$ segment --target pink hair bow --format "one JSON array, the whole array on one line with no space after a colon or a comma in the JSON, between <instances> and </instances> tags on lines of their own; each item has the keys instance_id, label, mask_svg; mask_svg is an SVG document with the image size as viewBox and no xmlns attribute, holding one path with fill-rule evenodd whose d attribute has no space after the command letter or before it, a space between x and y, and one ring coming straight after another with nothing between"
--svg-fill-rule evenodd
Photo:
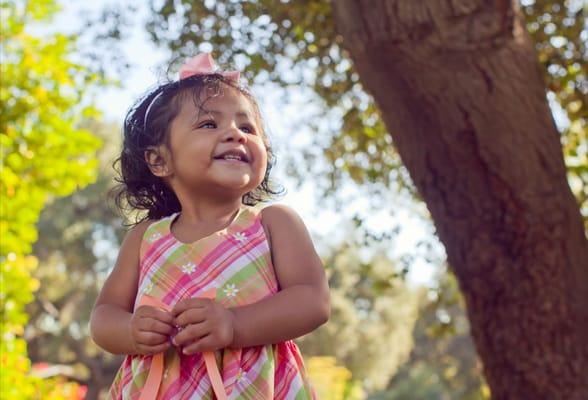
<instances>
[{"instance_id":1,"label":"pink hair bow","mask_svg":"<svg viewBox=\"0 0 588 400\"><path fill-rule=\"evenodd\" d=\"M201 75L218 74L231 81L237 84L239 83L240 73L239 71L217 71L215 63L210 53L201 53L186 61L181 67L179 72L180 80L196 75Z\"/></svg>"}]
</instances>

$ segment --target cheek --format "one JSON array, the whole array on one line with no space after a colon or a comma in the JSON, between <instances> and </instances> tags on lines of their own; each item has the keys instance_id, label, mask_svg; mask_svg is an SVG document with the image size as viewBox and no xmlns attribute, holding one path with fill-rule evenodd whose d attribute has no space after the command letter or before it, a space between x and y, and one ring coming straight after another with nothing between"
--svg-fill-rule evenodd
<instances>
[{"instance_id":1,"label":"cheek","mask_svg":"<svg viewBox=\"0 0 588 400\"><path fill-rule=\"evenodd\" d=\"M209 144L204 141L200 140L187 140L176 144L175 153L179 159L180 156L187 161L189 161L201 164L209 161L209 154L212 152Z\"/></svg>"},{"instance_id":2,"label":"cheek","mask_svg":"<svg viewBox=\"0 0 588 400\"><path fill-rule=\"evenodd\" d=\"M266 172L268 164L268 155L265 146L260 147L260 155L259 159L260 161L260 165L261 175L264 176Z\"/></svg>"}]
</instances>

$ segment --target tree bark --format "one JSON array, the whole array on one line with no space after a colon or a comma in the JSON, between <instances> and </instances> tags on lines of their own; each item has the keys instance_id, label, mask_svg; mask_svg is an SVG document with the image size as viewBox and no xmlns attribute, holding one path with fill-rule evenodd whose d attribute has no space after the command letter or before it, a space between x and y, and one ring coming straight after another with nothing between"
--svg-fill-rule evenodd
<instances>
[{"instance_id":1,"label":"tree bark","mask_svg":"<svg viewBox=\"0 0 588 400\"><path fill-rule=\"evenodd\" d=\"M545 88L535 54L516 3L509 0L339 0L333 2L335 22L367 91L373 95L396 146L417 188L426 202L466 301L471 330L494 399L588 399L588 246L578 206L568 185L559 137L546 100Z\"/></svg>"}]
</instances>

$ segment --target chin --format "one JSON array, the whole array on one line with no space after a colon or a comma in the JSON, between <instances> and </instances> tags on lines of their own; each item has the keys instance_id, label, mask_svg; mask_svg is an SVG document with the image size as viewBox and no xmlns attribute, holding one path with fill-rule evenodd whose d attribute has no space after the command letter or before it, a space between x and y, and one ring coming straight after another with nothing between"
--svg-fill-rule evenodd
<instances>
[{"instance_id":1,"label":"chin","mask_svg":"<svg viewBox=\"0 0 588 400\"><path fill-rule=\"evenodd\" d=\"M219 185L224 189L233 192L233 191L244 192L248 192L252 190L257 186L251 186L251 182L248 178L244 180L228 180L224 182Z\"/></svg>"},{"instance_id":2,"label":"chin","mask_svg":"<svg viewBox=\"0 0 588 400\"><path fill-rule=\"evenodd\" d=\"M222 178L217 180L217 185L225 190L233 191L237 191L241 192L246 193L250 192L260 185L263 180L263 177L258 177L252 176L248 174L244 174L239 176L226 176Z\"/></svg>"}]
</instances>

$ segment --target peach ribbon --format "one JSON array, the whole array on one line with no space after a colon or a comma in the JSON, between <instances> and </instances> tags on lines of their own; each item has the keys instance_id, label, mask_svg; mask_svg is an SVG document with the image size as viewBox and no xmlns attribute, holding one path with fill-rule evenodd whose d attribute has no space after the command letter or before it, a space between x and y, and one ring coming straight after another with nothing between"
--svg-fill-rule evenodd
<instances>
[{"instance_id":1,"label":"peach ribbon","mask_svg":"<svg viewBox=\"0 0 588 400\"><path fill-rule=\"evenodd\" d=\"M164 353L158 353L153 356L150 368L146 382L138 400L153 400L157 399L159 388L163 377L164 361ZM217 400L226 400L227 396L215 358L214 352L213 351L203 352L203 356L207 372L212 384L213 390ZM140 301L140 305L146 305L156 307L168 311L171 309L160 300L152 296L144 295ZM215 288L204 293L202 297L207 298L214 299L216 292Z\"/></svg>"},{"instance_id":2,"label":"peach ribbon","mask_svg":"<svg viewBox=\"0 0 588 400\"><path fill-rule=\"evenodd\" d=\"M195 75L201 75L218 74L238 85L240 76L239 71L222 71L216 70L216 65L210 53L201 53L187 60L180 68L179 75L180 80L188 78Z\"/></svg>"}]
</instances>

